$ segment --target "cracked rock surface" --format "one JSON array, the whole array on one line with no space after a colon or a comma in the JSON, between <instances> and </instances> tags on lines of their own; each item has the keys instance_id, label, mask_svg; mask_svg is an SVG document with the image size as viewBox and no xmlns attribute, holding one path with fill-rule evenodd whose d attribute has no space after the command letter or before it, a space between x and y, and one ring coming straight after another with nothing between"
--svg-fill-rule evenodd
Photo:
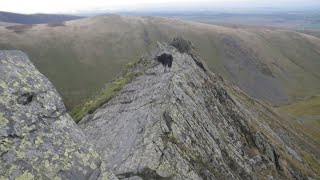
<instances>
[{"instance_id":1,"label":"cracked rock surface","mask_svg":"<svg viewBox=\"0 0 320 180\"><path fill-rule=\"evenodd\" d=\"M0 168L0 179L74 179L78 180L85 179L111 179L115 177L108 173L105 168L105 164L101 161L99 156L87 140L84 134L67 113L61 98L51 83L34 67L25 54L19 51L0 51Z\"/></svg>"},{"instance_id":2,"label":"cracked rock surface","mask_svg":"<svg viewBox=\"0 0 320 180\"><path fill-rule=\"evenodd\" d=\"M159 44L157 49L143 57L135 68L141 73L122 89L120 93L92 114L87 116L80 122L80 126L93 144L101 156L107 163L107 167L113 171L119 179L135 180L146 179L179 179L183 180L212 179L285 179L289 178L306 179L299 172L288 164L282 154L280 142L284 144L283 140L266 124L261 123L259 128L253 128L254 124L260 123L259 114L243 105L241 101L227 91L224 83L221 77L208 71L206 66L196 53L183 45L174 47L166 44ZM164 52L172 54L173 58L173 66L170 72L164 72L164 67L153 59L158 55ZM273 143L260 129L262 129L275 139ZM183 47L182 51L178 47Z\"/></svg>"}]
</instances>

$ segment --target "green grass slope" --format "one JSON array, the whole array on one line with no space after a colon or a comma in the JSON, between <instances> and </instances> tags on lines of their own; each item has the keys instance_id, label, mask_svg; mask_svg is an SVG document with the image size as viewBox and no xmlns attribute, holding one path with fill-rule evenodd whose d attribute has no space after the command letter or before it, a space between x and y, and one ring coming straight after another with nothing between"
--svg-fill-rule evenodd
<instances>
[{"instance_id":1,"label":"green grass slope","mask_svg":"<svg viewBox=\"0 0 320 180\"><path fill-rule=\"evenodd\" d=\"M128 72L128 73L112 82L111 83L110 85L102 89L94 96L90 98L85 102L84 103L79 105L74 108L73 109L70 114L72 116L76 123L78 123L82 118L88 114L91 114L100 107L107 102L116 95L118 91L122 89L124 85L128 83L128 82L137 74Z\"/></svg>"},{"instance_id":2,"label":"green grass slope","mask_svg":"<svg viewBox=\"0 0 320 180\"><path fill-rule=\"evenodd\" d=\"M176 36L181 35L193 42L200 55L207 63L211 69L237 85L251 96L276 104L295 100L296 98L320 94L320 40L315 37L290 31L273 29L224 27L220 26L155 17L134 17L115 15L107 15L67 22L64 26L51 27L47 25L38 25L26 28L17 32L0 26L0 49L19 49L26 52L39 70L49 78L57 88L69 109L73 108L95 93L120 73L128 62L136 61L145 52L156 45L156 41L167 41Z\"/></svg>"},{"instance_id":3,"label":"green grass slope","mask_svg":"<svg viewBox=\"0 0 320 180\"><path fill-rule=\"evenodd\" d=\"M296 119L301 128L309 137L315 139L320 145L320 130L319 132L320 126L320 96L311 96L313 97L304 98L306 99L287 105L282 105L278 107L278 109L289 114L292 117ZM320 166L320 161L319 163L319 168Z\"/></svg>"},{"instance_id":4,"label":"green grass slope","mask_svg":"<svg viewBox=\"0 0 320 180\"><path fill-rule=\"evenodd\" d=\"M318 117L320 121L320 96L312 96L300 101L287 105L280 106L280 110L281 109L289 113L293 116L298 118L299 117L309 118Z\"/></svg>"}]
</instances>

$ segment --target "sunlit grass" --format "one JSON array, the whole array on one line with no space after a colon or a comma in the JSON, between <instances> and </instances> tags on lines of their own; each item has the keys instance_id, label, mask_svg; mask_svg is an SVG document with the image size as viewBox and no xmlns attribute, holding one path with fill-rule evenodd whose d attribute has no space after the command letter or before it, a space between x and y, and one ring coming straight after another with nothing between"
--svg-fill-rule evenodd
<instances>
[{"instance_id":1,"label":"sunlit grass","mask_svg":"<svg viewBox=\"0 0 320 180\"><path fill-rule=\"evenodd\" d=\"M96 110L116 95L118 91L122 89L122 87L130 81L136 74L131 72L127 72L124 76L119 78L113 82L107 87L103 89L96 95L83 104L80 105L73 109L71 113L70 113L76 123L78 123L85 115L93 113Z\"/></svg>"},{"instance_id":2,"label":"sunlit grass","mask_svg":"<svg viewBox=\"0 0 320 180\"><path fill-rule=\"evenodd\" d=\"M279 108L287 112L293 116L298 117L320 117L320 96L314 96L303 100L289 105L283 106L282 106Z\"/></svg>"}]
</instances>

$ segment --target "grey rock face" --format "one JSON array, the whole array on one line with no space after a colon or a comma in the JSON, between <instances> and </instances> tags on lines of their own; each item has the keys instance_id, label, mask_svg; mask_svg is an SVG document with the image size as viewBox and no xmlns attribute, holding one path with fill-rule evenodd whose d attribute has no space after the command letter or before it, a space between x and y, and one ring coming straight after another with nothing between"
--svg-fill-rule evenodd
<instances>
[{"instance_id":1,"label":"grey rock face","mask_svg":"<svg viewBox=\"0 0 320 180\"><path fill-rule=\"evenodd\" d=\"M141 74L125 86L118 95L92 114L81 121L80 126L106 162L108 167L113 170L119 179L215 179L258 179L272 177L276 179L292 178L297 176L293 173L286 173L285 158L280 157L280 148L279 143L273 143L261 132L269 132L269 135L277 137L276 133L271 130L269 126L261 121L258 114L244 106L241 101L227 91L222 78L208 71L206 66L196 53L182 45L182 51L165 44L159 44L158 49L143 57L142 61L136 67ZM152 59L162 52L173 54L173 65L171 72L163 73L163 66ZM260 123L259 127L253 126Z\"/></svg>"},{"instance_id":2,"label":"grey rock face","mask_svg":"<svg viewBox=\"0 0 320 180\"><path fill-rule=\"evenodd\" d=\"M72 119L67 113L61 98L52 85L31 63L26 55L19 51L0 51L0 168L0 179L78 179L108 179L113 177L105 169L104 163L100 160L99 156L87 140L83 133L77 126Z\"/></svg>"}]
</instances>

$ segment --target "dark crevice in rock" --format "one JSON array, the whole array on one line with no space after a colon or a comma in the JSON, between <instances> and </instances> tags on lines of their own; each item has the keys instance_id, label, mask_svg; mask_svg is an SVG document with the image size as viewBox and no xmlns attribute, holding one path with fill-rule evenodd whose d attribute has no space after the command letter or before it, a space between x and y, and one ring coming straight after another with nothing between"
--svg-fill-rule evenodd
<instances>
[{"instance_id":1,"label":"dark crevice in rock","mask_svg":"<svg viewBox=\"0 0 320 180\"><path fill-rule=\"evenodd\" d=\"M129 172L118 174L116 176L119 180L124 179L132 177L139 177L144 180L170 180L173 178L171 177L163 177L159 175L156 171L156 170L151 169L147 167L137 172Z\"/></svg>"},{"instance_id":2,"label":"dark crevice in rock","mask_svg":"<svg viewBox=\"0 0 320 180\"><path fill-rule=\"evenodd\" d=\"M196 65L201 68L205 73L206 71L206 70L203 65L200 61L195 60Z\"/></svg>"},{"instance_id":3,"label":"dark crevice in rock","mask_svg":"<svg viewBox=\"0 0 320 180\"><path fill-rule=\"evenodd\" d=\"M137 173L135 172L125 172L127 173L116 174L116 176L119 180L128 178L132 177L137 176Z\"/></svg>"},{"instance_id":4,"label":"dark crevice in rock","mask_svg":"<svg viewBox=\"0 0 320 180\"><path fill-rule=\"evenodd\" d=\"M15 134L8 134L8 136L6 137L14 139L16 138L20 138L18 139L24 138L22 136Z\"/></svg>"},{"instance_id":5,"label":"dark crevice in rock","mask_svg":"<svg viewBox=\"0 0 320 180\"><path fill-rule=\"evenodd\" d=\"M133 102L132 100L128 100L120 102L122 104L129 104Z\"/></svg>"},{"instance_id":6,"label":"dark crevice in rock","mask_svg":"<svg viewBox=\"0 0 320 180\"><path fill-rule=\"evenodd\" d=\"M199 58L195 57L197 56L192 53L188 53L192 58L198 67L200 67L204 72L208 72L207 71L204 66L202 62L199 60L197 59Z\"/></svg>"},{"instance_id":7,"label":"dark crevice in rock","mask_svg":"<svg viewBox=\"0 0 320 180\"><path fill-rule=\"evenodd\" d=\"M279 162L279 156L273 148L274 163L277 169L280 170L281 168Z\"/></svg>"},{"instance_id":8,"label":"dark crevice in rock","mask_svg":"<svg viewBox=\"0 0 320 180\"><path fill-rule=\"evenodd\" d=\"M168 112L166 110L163 114L164 119L166 124L169 129L169 131L172 131L171 124L173 121Z\"/></svg>"},{"instance_id":9,"label":"dark crevice in rock","mask_svg":"<svg viewBox=\"0 0 320 180\"><path fill-rule=\"evenodd\" d=\"M18 97L17 102L20 104L25 105L29 104L33 101L35 94L32 92L27 92L29 93L24 93Z\"/></svg>"}]
</instances>

